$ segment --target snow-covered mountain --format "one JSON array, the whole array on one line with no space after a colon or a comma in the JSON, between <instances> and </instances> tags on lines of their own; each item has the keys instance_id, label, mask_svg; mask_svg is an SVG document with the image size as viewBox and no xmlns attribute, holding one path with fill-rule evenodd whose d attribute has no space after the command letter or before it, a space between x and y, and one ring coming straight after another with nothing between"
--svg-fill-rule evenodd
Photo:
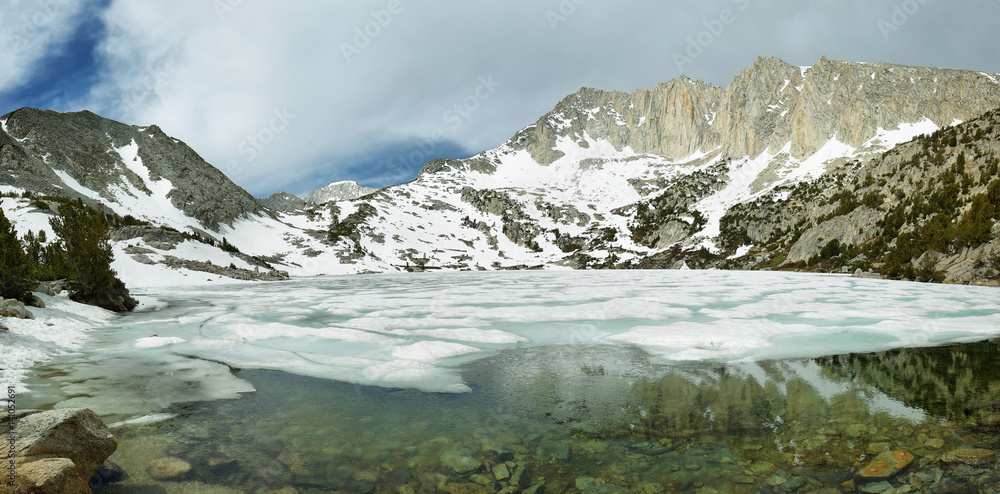
<instances>
[{"instance_id":1,"label":"snow-covered mountain","mask_svg":"<svg viewBox=\"0 0 1000 494\"><path fill-rule=\"evenodd\" d=\"M305 208L306 201L289 192L279 191L266 198L258 199L257 202L264 207L276 211L287 211Z\"/></svg>"},{"instance_id":2,"label":"snow-covered mountain","mask_svg":"<svg viewBox=\"0 0 1000 494\"><path fill-rule=\"evenodd\" d=\"M847 163L862 162L917 136L964 122L1000 105L1000 75L966 71L821 60L811 67L796 67L772 58L760 58L724 89L683 77L629 94L582 88L500 146L465 160L438 160L428 163L413 182L371 191L349 181L332 184L305 197L305 207L265 208L181 143L154 127L130 127L88 113L62 114L25 109L0 117L0 192L24 191L80 197L151 223L226 240L277 269L301 275L431 268L473 269L637 266L668 251L686 250L737 258L750 252L750 244L733 252L720 240L723 218L735 206L761 200L786 201L794 185L812 181ZM169 254L149 241L120 241L119 271L142 264L141 274L164 268ZM28 200L6 198L2 205L19 226L44 224ZM232 257L190 240L186 257L224 263ZM281 195L274 204L297 206L299 198ZM124 252L126 245L147 250L143 259ZM254 269L245 259L235 265Z\"/></svg>"},{"instance_id":3,"label":"snow-covered mountain","mask_svg":"<svg viewBox=\"0 0 1000 494\"><path fill-rule=\"evenodd\" d=\"M330 184L320 189L310 192L304 199L307 204L312 206L324 204L333 201L351 201L376 191L376 189L360 186L357 182L351 181L339 181Z\"/></svg>"}]
</instances>

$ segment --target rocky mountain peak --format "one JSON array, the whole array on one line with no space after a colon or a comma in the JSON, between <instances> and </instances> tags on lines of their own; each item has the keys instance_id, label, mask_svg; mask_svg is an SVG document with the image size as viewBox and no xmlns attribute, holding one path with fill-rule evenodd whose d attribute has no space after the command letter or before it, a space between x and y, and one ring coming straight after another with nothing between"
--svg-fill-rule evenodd
<instances>
[{"instance_id":1,"label":"rocky mountain peak","mask_svg":"<svg viewBox=\"0 0 1000 494\"><path fill-rule=\"evenodd\" d=\"M131 126L101 117L89 111L66 113L23 108L0 117L3 124L0 134L0 183L38 193L79 198L90 204L103 203L123 216L127 214L165 224L184 216L197 220L191 226L217 230L221 224L231 224L235 219L258 211L259 207L253 197L204 160L193 150L181 141L168 136L155 126L143 127Z\"/></svg>"},{"instance_id":2,"label":"rocky mountain peak","mask_svg":"<svg viewBox=\"0 0 1000 494\"><path fill-rule=\"evenodd\" d=\"M334 201L353 200L376 191L374 188L364 187L353 181L339 181L330 184L320 189L313 191L306 195L305 202L309 205L316 205Z\"/></svg>"},{"instance_id":3,"label":"rocky mountain peak","mask_svg":"<svg viewBox=\"0 0 1000 494\"><path fill-rule=\"evenodd\" d=\"M637 153L648 153L676 160L716 150L728 158L755 157L766 151L776 154L788 145L790 157L802 159L812 156L834 139L857 149L885 130L929 120L939 127L970 119L1000 104L1000 85L995 75L969 71L914 67L892 64L833 61L824 57L811 66L794 66L776 58L758 57L751 67L741 70L725 89L682 76L630 94L584 88L562 100L553 110L509 141L510 148L528 150L536 162L547 166L564 154L554 149L560 140L584 141L584 136L610 142L618 151L627 147Z\"/></svg>"},{"instance_id":4,"label":"rocky mountain peak","mask_svg":"<svg viewBox=\"0 0 1000 494\"><path fill-rule=\"evenodd\" d=\"M291 211L304 208L306 205L306 201L289 192L279 191L266 198L256 200L260 205L274 211Z\"/></svg>"}]
</instances>

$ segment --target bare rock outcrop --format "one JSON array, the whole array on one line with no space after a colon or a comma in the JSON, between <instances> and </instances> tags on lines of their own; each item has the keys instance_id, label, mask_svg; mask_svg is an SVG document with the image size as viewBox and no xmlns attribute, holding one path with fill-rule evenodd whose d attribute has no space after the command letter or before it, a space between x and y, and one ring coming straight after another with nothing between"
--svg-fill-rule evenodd
<instances>
[{"instance_id":1,"label":"bare rock outcrop","mask_svg":"<svg viewBox=\"0 0 1000 494\"><path fill-rule=\"evenodd\" d=\"M516 135L510 142L515 149L527 149L538 163L549 164L563 156L553 148L561 137L580 142L585 134L592 138L609 140L619 150L629 147L634 151L678 159L719 148L725 157L759 156L764 151L776 152L789 143L792 157L808 158L834 138L853 147L860 147L876 136L880 129L896 129L900 123L916 123L929 119L940 127L975 117L1000 105L1000 85L990 76L971 71L916 67L890 64L834 61L822 58L812 66L794 66L776 58L758 57L752 66L741 71L725 89L683 76L631 94L584 88L564 99L548 114Z\"/></svg>"},{"instance_id":2,"label":"bare rock outcrop","mask_svg":"<svg viewBox=\"0 0 1000 494\"><path fill-rule=\"evenodd\" d=\"M88 482L98 471L103 463L117 449L117 442L100 418L92 411L87 409L62 409L48 411L32 410L20 411L0 417L0 428L13 431L14 471L16 475L12 486L7 471L0 486L0 494L17 494L31 492L44 492L48 494L74 494L91 492Z\"/></svg>"}]
</instances>

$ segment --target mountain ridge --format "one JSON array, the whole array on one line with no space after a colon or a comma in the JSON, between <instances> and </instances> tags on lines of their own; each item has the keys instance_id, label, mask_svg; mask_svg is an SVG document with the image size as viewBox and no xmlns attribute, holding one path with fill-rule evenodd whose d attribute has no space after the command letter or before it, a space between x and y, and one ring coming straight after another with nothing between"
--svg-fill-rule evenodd
<instances>
[{"instance_id":1,"label":"mountain ridge","mask_svg":"<svg viewBox=\"0 0 1000 494\"><path fill-rule=\"evenodd\" d=\"M0 117L4 129L0 136L0 160L6 167L0 171L0 182L39 193L79 198L89 204L104 202L124 216L133 213L125 203L136 203L153 196L156 188L163 209L173 208L165 219L178 220L181 215L196 219L190 226L213 230L242 216L261 211L252 196L207 162L186 144L168 136L157 126L131 126L100 117L88 111L60 114L55 112L23 108Z\"/></svg>"},{"instance_id":2,"label":"mountain ridge","mask_svg":"<svg viewBox=\"0 0 1000 494\"><path fill-rule=\"evenodd\" d=\"M938 134L1000 106L1000 75L958 70L821 60L812 66L795 67L778 59L759 57L752 66L741 70L725 88L681 77L630 93L584 88L560 100L554 108L501 145L464 160L444 159L428 162L413 181L380 189L353 199L335 199L314 204L290 195L272 195L280 203L296 205L289 210L238 208L218 222L217 236L226 235L245 252L273 261L294 274L346 273L431 268L463 269L661 267L771 268L808 261L831 239L794 226L766 206L808 202L793 222L823 220L842 206L828 202L848 187L823 177L846 177L889 151L921 135ZM7 114L0 142L21 144L1 153L27 152L20 124L8 130ZM135 143L143 163L148 159L138 142L87 134L116 153ZM831 193L805 197L798 190L822 183L831 188ZM735 217L736 213L762 215L752 225ZM839 269L875 260L859 260L826 268ZM840 236L846 245L870 238ZM181 222L165 225L184 230L193 226ZM786 258L775 263L779 249ZM971 192L961 200L973 201Z\"/></svg>"}]
</instances>

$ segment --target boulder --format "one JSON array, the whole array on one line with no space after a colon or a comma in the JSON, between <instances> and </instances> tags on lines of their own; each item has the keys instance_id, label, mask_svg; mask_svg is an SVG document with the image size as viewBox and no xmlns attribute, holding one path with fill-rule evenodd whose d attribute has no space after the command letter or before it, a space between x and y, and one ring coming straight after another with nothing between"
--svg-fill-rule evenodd
<instances>
[{"instance_id":1,"label":"boulder","mask_svg":"<svg viewBox=\"0 0 1000 494\"><path fill-rule=\"evenodd\" d=\"M7 493L18 493L41 492L49 494L91 494L91 488L79 477L77 465L71 460L66 458L49 458L17 465L17 478L14 486L5 484L0 488L0 492Z\"/></svg>"},{"instance_id":2,"label":"boulder","mask_svg":"<svg viewBox=\"0 0 1000 494\"><path fill-rule=\"evenodd\" d=\"M2 299L0 302L0 317L12 317L22 319L33 319L32 314L28 311L23 303L17 300L11 299Z\"/></svg>"},{"instance_id":3,"label":"boulder","mask_svg":"<svg viewBox=\"0 0 1000 494\"><path fill-rule=\"evenodd\" d=\"M40 282L32 291L42 293L51 296L56 296L58 292L53 285L54 284L44 282Z\"/></svg>"},{"instance_id":4,"label":"boulder","mask_svg":"<svg viewBox=\"0 0 1000 494\"><path fill-rule=\"evenodd\" d=\"M100 418L92 411L87 409L62 409L50 411L26 410L0 417L0 430L9 430L13 420L15 443L16 484L11 492L42 492L53 494L90 492L87 481L92 478L106 460L117 449L117 442ZM0 489L0 494L8 492Z\"/></svg>"}]
</instances>

